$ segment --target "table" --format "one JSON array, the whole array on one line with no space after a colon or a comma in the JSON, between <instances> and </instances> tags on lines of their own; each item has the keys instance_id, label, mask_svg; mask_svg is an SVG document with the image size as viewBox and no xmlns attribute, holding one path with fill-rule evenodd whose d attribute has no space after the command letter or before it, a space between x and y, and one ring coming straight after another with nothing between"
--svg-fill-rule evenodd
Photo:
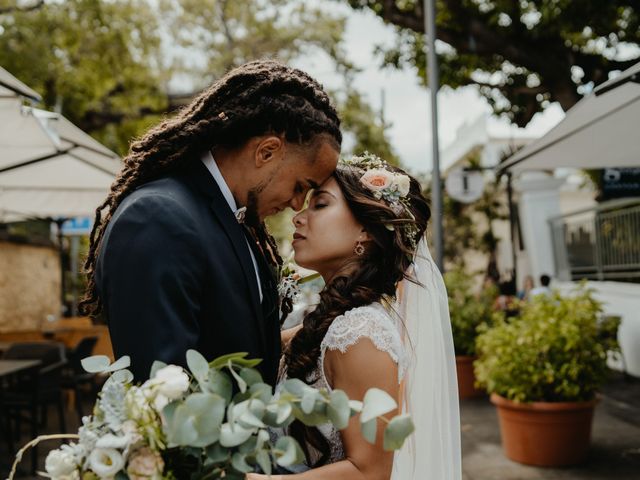
<instances>
[{"instance_id":1,"label":"table","mask_svg":"<svg viewBox=\"0 0 640 480\"><path fill-rule=\"evenodd\" d=\"M0 360L0 377L4 377L9 375L38 366L42 362L39 360Z\"/></svg>"}]
</instances>

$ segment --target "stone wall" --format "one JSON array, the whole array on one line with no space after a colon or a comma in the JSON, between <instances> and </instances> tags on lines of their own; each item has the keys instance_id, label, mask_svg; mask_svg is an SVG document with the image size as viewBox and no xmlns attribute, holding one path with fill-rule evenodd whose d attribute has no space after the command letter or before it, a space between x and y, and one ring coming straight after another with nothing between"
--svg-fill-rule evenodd
<instances>
[{"instance_id":1,"label":"stone wall","mask_svg":"<svg viewBox=\"0 0 640 480\"><path fill-rule=\"evenodd\" d=\"M46 247L0 242L0 332L5 332L31 330L39 330L46 319L48 315L60 315L60 264L58 254L54 247Z\"/></svg>"}]
</instances>

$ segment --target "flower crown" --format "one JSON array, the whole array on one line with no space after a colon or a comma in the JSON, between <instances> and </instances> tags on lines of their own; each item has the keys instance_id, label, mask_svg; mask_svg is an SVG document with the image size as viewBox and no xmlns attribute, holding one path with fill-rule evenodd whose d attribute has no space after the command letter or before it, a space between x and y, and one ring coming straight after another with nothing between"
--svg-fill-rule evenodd
<instances>
[{"instance_id":1,"label":"flower crown","mask_svg":"<svg viewBox=\"0 0 640 480\"><path fill-rule=\"evenodd\" d=\"M365 152L361 155L341 159L340 164L344 166L363 171L360 181L362 185L373 193L374 198L385 201L399 219L410 220L399 225L391 224L386 224L387 229L394 231L397 226L402 229L403 236L414 251L417 245L417 237L419 230L415 222L415 218L411 211L410 200L408 196L410 189L410 179L408 175L391 171L389 164L374 154Z\"/></svg>"}]
</instances>

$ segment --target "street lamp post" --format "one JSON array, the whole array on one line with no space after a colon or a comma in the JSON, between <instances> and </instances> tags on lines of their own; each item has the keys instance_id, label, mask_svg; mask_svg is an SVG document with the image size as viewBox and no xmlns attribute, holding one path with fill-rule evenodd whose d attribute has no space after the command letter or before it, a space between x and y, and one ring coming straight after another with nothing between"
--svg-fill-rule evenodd
<instances>
[{"instance_id":1,"label":"street lamp post","mask_svg":"<svg viewBox=\"0 0 640 480\"><path fill-rule=\"evenodd\" d=\"M425 30L427 38L427 53L428 86L430 90L431 106L432 140L432 156L433 160L432 169L432 213L433 241L435 252L435 262L440 270L444 272L443 255L443 227L442 222L443 208L439 158L438 125L437 96L439 87L438 68L435 46L436 33L435 22L435 9L434 0L424 0L424 8Z\"/></svg>"}]
</instances>

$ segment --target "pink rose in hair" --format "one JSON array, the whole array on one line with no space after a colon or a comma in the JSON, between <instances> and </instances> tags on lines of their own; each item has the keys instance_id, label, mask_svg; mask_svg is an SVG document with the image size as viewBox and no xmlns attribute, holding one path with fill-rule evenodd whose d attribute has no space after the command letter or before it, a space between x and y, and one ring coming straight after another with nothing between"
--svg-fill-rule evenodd
<instances>
[{"instance_id":1,"label":"pink rose in hair","mask_svg":"<svg viewBox=\"0 0 640 480\"><path fill-rule=\"evenodd\" d=\"M393 174L383 169L371 169L366 172L361 178L361 183L371 190L374 191L380 191L385 189L391 186L393 181Z\"/></svg>"}]
</instances>

